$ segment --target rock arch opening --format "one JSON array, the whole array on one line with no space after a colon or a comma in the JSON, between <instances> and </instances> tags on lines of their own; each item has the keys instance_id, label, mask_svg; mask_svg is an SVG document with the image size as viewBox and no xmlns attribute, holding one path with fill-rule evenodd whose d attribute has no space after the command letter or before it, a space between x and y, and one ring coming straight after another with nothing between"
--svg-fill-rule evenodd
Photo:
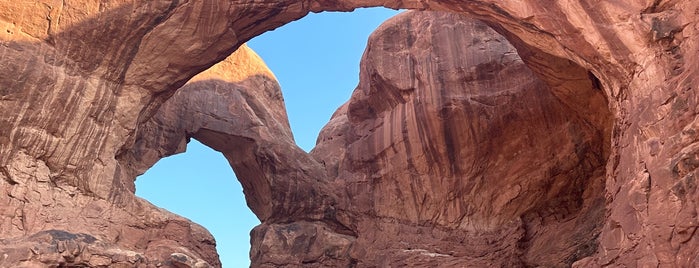
<instances>
[{"instance_id":1,"label":"rock arch opening","mask_svg":"<svg viewBox=\"0 0 699 268\"><path fill-rule=\"evenodd\" d=\"M234 155L254 155L254 147L261 144L255 144L258 137L243 137L258 130L252 130L248 133L239 133L240 128L231 129L230 125L220 126L220 124L235 124L254 125L258 123L246 123L249 118L243 117L253 114L259 117L258 121L265 123L273 115L262 115L273 112L283 116L278 117L280 123L284 123L287 110L269 111L265 109L284 109L290 102L281 103L281 94L278 90L275 79L279 74L266 73L257 77L268 81L261 83L250 81L227 81L221 80L232 76L240 75L239 71L232 68L249 68L238 61L248 62L250 55L237 57L237 54L246 53L255 54L244 47L238 52L219 66L202 74L176 93L157 111L155 117L142 125L137 138L135 153L126 153L136 160L135 154L148 156L138 159L141 170L160 157L165 157L157 163L168 161L172 164L177 164L166 156L181 153L185 146L191 147L190 138L195 140L195 150L201 150L200 146L206 146L222 152L230 161L228 165L236 167L236 171L246 175L244 182L246 189L252 189L253 194L247 194L254 204L268 202L267 197L255 198L266 195L258 189L264 188L252 182L266 180L257 174L264 173L256 167L250 167L250 159L246 159L247 163L243 164L235 159ZM351 76L358 76L358 60L364 48L367 36L376 26L397 11L368 9L361 16L362 20L348 18L359 14L344 14L340 13L324 14L320 19L304 18L304 21L327 24L325 27L343 27L349 24L357 24L358 29L353 32L343 32L345 36L337 40L325 41L327 46L334 46L330 53L338 53L349 50L350 54L357 57L352 69L342 66L326 66L321 68L336 68L334 72L326 70L314 72L320 66L307 66L294 63L296 71L303 66L308 68L298 77L289 77L288 65L283 75L287 78L308 81L308 72L334 77ZM300 99L303 92L292 92L299 89L301 83L291 81L291 87L283 91L296 93L294 105L306 106L310 103L317 105L327 105L319 102L333 102L329 98L338 98L332 95L307 95L311 91L306 90L305 100ZM351 92L350 88L356 85L356 77L328 83L333 79L327 79L317 84L306 83L306 86L327 89L331 86L344 87L335 90ZM324 44L309 44L306 39L301 45L307 48L290 47L282 51L296 53L303 57L322 51L316 48ZM138 194L142 197L159 205L169 209L175 205L166 206L156 195ZM154 180L149 177L151 169L137 179L136 194L146 183L142 180ZM279 40L272 39L264 42L255 42L255 44L278 50ZM346 61L352 61L351 56L330 55L323 62L327 63L333 60L345 60L341 64L347 65ZM327 120L339 103L332 110L321 112L311 111L314 116L319 115L320 121ZM255 96L265 91L274 96L271 104L269 99L263 99ZM300 30L290 29L282 29L284 36L298 35ZM237 117L226 112L226 110L235 109L248 114ZM296 122L302 129L309 124L318 124L323 122ZM310 138L306 132L303 139L314 144L317 134ZM159 191L156 185L150 185L145 191ZM171 125L166 121L178 118L182 122ZM235 241L239 244L249 244L249 235L246 239ZM180 213L184 216L194 215L191 219L198 223L196 214ZM309 110L297 121L314 119L307 117ZM340 101L346 101L349 94L340 94ZM221 240L215 231L211 231L220 245ZM219 248L219 254L232 254L224 249ZM279 125L276 131L285 132L283 124ZM181 157L197 157L192 155L189 151ZM218 204L208 204L209 209L215 209ZM161 178L156 183L168 183ZM226 265L225 259L222 255L221 261ZM192 164L190 168L201 168ZM174 213L184 209L173 209ZM251 226L243 232L249 233ZM153 168L163 169L156 164ZM332 17L346 15L338 19ZM288 141L288 137L284 137L283 141ZM228 223L222 222L218 225L225 225ZM219 124L219 128L211 125ZM248 254L249 248L243 253ZM230 97L239 94L243 96ZM331 28L327 28L328 34ZM317 131L321 130L319 125ZM305 149L310 150L312 146Z\"/></svg>"},{"instance_id":2,"label":"rock arch opening","mask_svg":"<svg viewBox=\"0 0 699 268\"><path fill-rule=\"evenodd\" d=\"M298 146L308 152L315 146L319 132L337 108L349 99L353 88L357 85L359 76L359 62L366 45L367 37L383 22L400 11L378 7L358 9L352 12L332 12L312 13L298 20L251 39L247 44L264 59L266 64L274 73L281 86L292 132Z\"/></svg>"},{"instance_id":3,"label":"rock arch opening","mask_svg":"<svg viewBox=\"0 0 699 268\"><path fill-rule=\"evenodd\" d=\"M0 96L0 156L0 199L5 217L0 226L4 266L119 265L146 265L169 261L218 264L208 233L176 216L161 211L133 195L133 178L150 166L139 160L161 157L180 144L187 137L196 137L214 148L218 142L237 145L250 157L230 161L236 170L256 179L244 186L248 204L263 223L253 231L253 262L260 263L348 266L396 261L393 257L412 263L434 261L455 265L473 255L478 266L500 262L503 266L578 261L579 266L647 265L690 266L696 259L696 178L696 92L697 63L685 60L697 52L696 1L456 1L296 0L235 2L234 1L103 1L87 4L77 1L0 1L0 53L3 59ZM316 11L345 11L377 5L468 14L485 22L507 37L539 83L550 90L539 92L554 102L552 117L512 130L519 115L504 113L485 96L463 99L455 95L419 96L413 85L391 80L391 70L368 69L364 86L320 134L323 145L309 155L295 147L273 90L249 97L239 90L233 125L212 116L205 127L184 124L173 115L161 122L177 124L179 138L148 147L140 133L159 133L166 129L144 127L157 109L192 77L222 61L241 46L252 37ZM500 187L512 194L488 195L482 177L499 178L531 170L531 165L508 171L500 164L488 169L451 165L454 159L468 159L468 149L478 152L471 162L536 160L540 155L515 154L517 149L485 154L479 148L495 149L504 147L481 139L482 135L503 137L517 134L565 139L539 148L520 139L518 145L544 151L560 148L552 155L564 155L580 165L554 165L537 176L545 190L539 197L521 194L527 185ZM272 76L253 59L237 69L246 75L208 76L194 82L215 89L250 85L269 90ZM606 214L597 252L590 258L579 260L594 250L586 244L598 226L567 225L599 214L597 188L604 188ZM517 69L484 63L473 70L452 69L451 75L470 83L493 76L468 75L477 71ZM555 244L561 255L540 254L548 235L567 230L573 244ZM606 159L606 187L594 180L577 180ZM420 124L385 127L391 115L424 116ZM493 174L477 173L473 184L457 184L452 175L471 170L492 170ZM428 97L442 101L436 110L410 110L407 105L419 104ZM616 120L611 131L594 112L605 105ZM434 81L415 68L404 70L418 78L416 84ZM392 178L386 163L409 164ZM57 243L90 249L86 251L58 251ZM482 199L463 202L463 194L477 190ZM444 181L419 180L421 174L440 174ZM386 60L407 60L405 67L422 58L401 56ZM540 115L523 104L520 117ZM282 247L264 247L266 242L294 241ZM482 121L496 120L495 128L477 128ZM402 138L398 147L390 140L394 133ZM384 93L385 103L367 96ZM400 156L408 147L415 160ZM454 132L450 126L474 126ZM428 192L443 186L445 194ZM349 145L335 151L332 144ZM487 252L499 252L511 257L495 256ZM372 85L382 85L383 91L372 90ZM524 79L511 88L528 85ZM491 209L473 210L475 204ZM475 115L478 120L460 120Z\"/></svg>"},{"instance_id":4,"label":"rock arch opening","mask_svg":"<svg viewBox=\"0 0 699 268\"><path fill-rule=\"evenodd\" d=\"M224 154L240 179L248 204L263 223L252 231L252 263L348 265L390 262L398 264L427 264L434 253L463 265L569 265L595 251L604 213L603 190L612 119L602 85L595 75L578 64L531 47L502 28L452 13L409 12L388 21L372 35L362 58L359 83L350 100L336 112L318 139L318 145L309 155L296 146L292 137L280 88L259 58L245 46L218 65L196 77L164 104L151 120L140 127L135 152L142 155L178 150L189 136ZM366 239L383 235L371 229L420 233L430 226L443 229L441 234L388 237L384 242ZM377 249L371 254L352 252L354 246ZM462 238L462 242L445 241L447 234ZM489 245L487 241L499 239L500 243Z\"/></svg>"},{"instance_id":5,"label":"rock arch opening","mask_svg":"<svg viewBox=\"0 0 699 268\"><path fill-rule=\"evenodd\" d=\"M152 203L191 220L207 229L216 238L216 247L223 267L249 265L249 231L260 222L245 204L242 188L233 173L228 162L221 154L195 140L191 140L187 145L186 152L167 157L161 159L136 180L136 195L147 200Z\"/></svg>"}]
</instances>

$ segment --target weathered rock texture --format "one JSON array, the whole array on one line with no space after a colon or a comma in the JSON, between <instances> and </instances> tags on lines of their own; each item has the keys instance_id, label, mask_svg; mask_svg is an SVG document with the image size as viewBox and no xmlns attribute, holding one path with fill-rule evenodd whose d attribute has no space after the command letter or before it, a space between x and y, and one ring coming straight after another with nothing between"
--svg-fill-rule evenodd
<instances>
[{"instance_id":1,"label":"weathered rock texture","mask_svg":"<svg viewBox=\"0 0 699 268\"><path fill-rule=\"evenodd\" d=\"M0 156L1 266L120 265L218 266L213 238L202 228L133 196L133 179L160 157L182 150L183 141L192 136L225 153L243 184L250 207L263 222L253 231L251 256L256 266L381 266L390 264L469 265L677 266L685 268L699 262L696 173L699 148L696 93L699 1L464 1L378 0L302 1L20 1L0 0ZM239 56L240 71L214 71L191 83L158 113L158 108L192 77L227 57L248 39L317 10L349 11L356 7L379 6L446 11L483 20L509 40L519 54L481 24L449 15L405 15L383 26L367 50L361 82L351 101L340 109L321 136L319 145L310 156L293 145L275 83L253 55Z\"/></svg>"},{"instance_id":2,"label":"weathered rock texture","mask_svg":"<svg viewBox=\"0 0 699 268\"><path fill-rule=\"evenodd\" d=\"M133 195L134 188L133 179L161 158L184 148L185 142L169 131L181 130L183 135L207 115L183 103L177 103L178 107L166 106L162 110L170 109L193 114L187 119L154 117L139 128L139 134L153 134L147 140L137 134L133 149L121 151L116 157L119 163L113 179L128 178L121 194L114 193L105 198L84 194L79 188L65 184L57 172L52 170L44 160L31 158L25 150L18 151L1 171L0 175L3 179L2 212L2 241L0 251L7 255L0 260L0 267L36 267L70 265L140 267L153 267L157 265L206 267L219 265L218 256L215 249L215 241L204 228L188 220L161 209ZM252 131L258 135L267 135L271 137L291 139L285 111L278 86L269 70L254 52L243 46L224 61L197 76L179 92L190 95L189 102L208 105L206 110L217 112L216 116L222 116L227 107L214 107L214 103L241 107L237 110L231 110L228 125L217 126L209 121L211 133L201 133L202 138L222 128L249 129L259 124L262 119L272 132ZM248 91L239 89L254 89L265 102L261 104L253 99L244 97ZM254 105L263 105L266 113L258 115L247 111ZM171 151L147 145L158 142ZM208 99L197 99L192 92L206 95ZM169 120L169 125L157 125L158 120ZM225 101L210 101L224 95ZM156 133L150 130L158 127L163 129ZM174 96L171 102L182 99ZM209 91L196 91L204 87ZM181 116L185 114L171 114Z\"/></svg>"},{"instance_id":3,"label":"weathered rock texture","mask_svg":"<svg viewBox=\"0 0 699 268\"><path fill-rule=\"evenodd\" d=\"M382 262L426 265L436 262L461 266L569 265L573 260L594 252L595 238L604 215L602 190L606 152L604 141L611 125L596 125L560 100L552 92L559 88L550 87L530 71L507 40L482 23L453 14L420 12L403 14L386 22L371 36L363 59L359 85L348 104L339 111L321 136L313 155L333 173L346 189L350 211L358 213L356 222L351 223L358 231L357 248L363 249L354 256L364 265ZM591 103L591 99L600 98L600 102L588 107L601 119L596 121L609 123L610 114L601 93L585 75L575 89L590 96L575 101ZM337 147L347 149L338 155ZM440 232L426 231L440 228Z\"/></svg>"}]
</instances>

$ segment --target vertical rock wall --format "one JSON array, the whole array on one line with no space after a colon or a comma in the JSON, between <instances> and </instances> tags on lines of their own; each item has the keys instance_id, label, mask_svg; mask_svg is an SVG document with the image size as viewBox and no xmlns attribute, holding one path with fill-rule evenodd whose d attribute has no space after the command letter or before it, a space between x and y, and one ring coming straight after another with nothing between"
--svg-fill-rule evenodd
<instances>
[{"instance_id":1,"label":"vertical rock wall","mask_svg":"<svg viewBox=\"0 0 699 268\"><path fill-rule=\"evenodd\" d=\"M481 22L448 13L424 12L406 12L385 22L370 38L361 64L360 83L349 102L335 114L312 154L337 176L335 183L347 191L346 202L357 215L352 224L357 230L357 251L350 253L363 265L377 263L427 266L435 262L461 266L501 265L506 266L536 265L551 266L570 265L577 257L591 254L595 249L595 237L602 223L604 211L602 191L608 146L604 142L611 125L596 125L556 96L552 88L529 69L506 39ZM574 90L588 97L574 101L587 102L598 97L603 99L602 92L585 76ZM609 123L610 112L604 101L588 107L601 121Z\"/></svg>"}]
</instances>

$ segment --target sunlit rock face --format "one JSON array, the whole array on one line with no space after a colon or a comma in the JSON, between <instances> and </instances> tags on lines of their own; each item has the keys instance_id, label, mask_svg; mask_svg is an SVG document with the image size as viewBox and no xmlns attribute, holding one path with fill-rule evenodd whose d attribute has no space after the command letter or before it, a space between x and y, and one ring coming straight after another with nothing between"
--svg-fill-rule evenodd
<instances>
[{"instance_id":1,"label":"sunlit rock face","mask_svg":"<svg viewBox=\"0 0 699 268\"><path fill-rule=\"evenodd\" d=\"M190 138L197 139L206 145L224 154L240 179L246 194L248 205L262 221L283 218L298 214L307 217L311 211L292 211L288 207L298 203L317 203L319 208L323 208L323 197L313 200L313 192L329 192L315 187L323 187L317 180L324 179L322 166L317 163L294 143L287 117L284 103L280 88L274 76L259 57L244 44L232 56L196 76L180 89L146 122L139 125L133 147L120 156L120 165L131 172L125 176L132 178L144 172L161 158L184 151ZM289 193L289 187L298 189Z\"/></svg>"},{"instance_id":2,"label":"sunlit rock face","mask_svg":"<svg viewBox=\"0 0 699 268\"><path fill-rule=\"evenodd\" d=\"M225 153L242 182L250 207L263 222L252 232L254 266L381 266L385 264L501 265L646 266L690 266L698 262L696 163L697 145L696 96L699 2L691 1L546 2L542 1L382 1L370 0L314 1L20 1L0 0L0 190L0 236L1 266L114 265L219 266L213 238L199 226L133 196L133 179L160 157L182 150L182 141L193 137ZM306 15L309 11L349 11L357 7L380 6L443 11L479 18L506 38L519 55L503 39L481 24L452 15L404 15L387 23L375 34L365 56L361 82L351 100L339 110L319 138L319 145L310 156L294 147L274 79L251 54L230 62L243 64L192 82L189 94L181 87L192 77L228 57L248 39ZM178 108L162 104L182 88L179 104ZM227 103L210 104L219 98ZM463 28L467 33L450 33Z\"/></svg>"}]
</instances>

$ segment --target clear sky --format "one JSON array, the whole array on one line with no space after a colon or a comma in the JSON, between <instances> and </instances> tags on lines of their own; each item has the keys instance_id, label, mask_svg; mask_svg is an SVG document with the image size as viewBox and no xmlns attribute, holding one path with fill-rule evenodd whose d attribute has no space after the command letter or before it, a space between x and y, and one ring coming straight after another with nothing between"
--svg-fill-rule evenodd
<instances>
[{"instance_id":1,"label":"clear sky","mask_svg":"<svg viewBox=\"0 0 699 268\"><path fill-rule=\"evenodd\" d=\"M255 38L247 44L260 55L275 74L281 85L293 133L297 143L302 149L309 151L313 148L319 131L328 121L333 112L348 99L358 82L359 62L370 33L384 21L399 12L383 8L357 9L351 13L327 13L313 14ZM241 187L223 155L193 140L188 144L187 152L163 159L143 175L137 178L136 184L137 194L156 205L188 218L204 226L214 235L223 267L249 267L249 232L259 222L246 205Z\"/></svg>"}]
</instances>

